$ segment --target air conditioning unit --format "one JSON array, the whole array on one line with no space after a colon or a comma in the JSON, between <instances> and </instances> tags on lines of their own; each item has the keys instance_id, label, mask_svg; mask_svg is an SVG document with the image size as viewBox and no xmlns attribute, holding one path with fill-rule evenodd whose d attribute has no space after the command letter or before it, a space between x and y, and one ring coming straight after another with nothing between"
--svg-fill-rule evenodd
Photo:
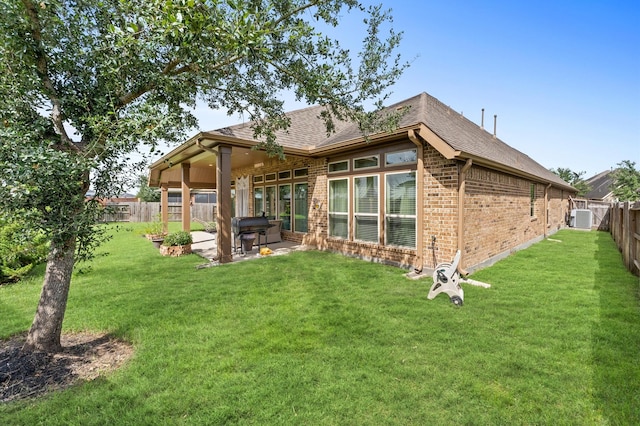
<instances>
[{"instance_id":1,"label":"air conditioning unit","mask_svg":"<svg viewBox=\"0 0 640 426\"><path fill-rule=\"evenodd\" d=\"M581 229L591 229L592 223L592 214L591 210L585 209L571 209L570 223L570 227Z\"/></svg>"}]
</instances>

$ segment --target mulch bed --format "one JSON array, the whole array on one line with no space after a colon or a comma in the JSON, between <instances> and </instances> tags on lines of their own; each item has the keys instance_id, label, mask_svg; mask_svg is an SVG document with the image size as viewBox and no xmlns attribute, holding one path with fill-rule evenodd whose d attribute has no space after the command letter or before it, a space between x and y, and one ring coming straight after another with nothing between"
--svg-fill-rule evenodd
<instances>
[{"instance_id":1,"label":"mulch bed","mask_svg":"<svg viewBox=\"0 0 640 426\"><path fill-rule=\"evenodd\" d=\"M130 344L116 339L106 334L80 333L76 333L62 336L61 341L64 350L60 353L51 354L42 352L23 352L21 349L25 339L25 335L21 335L5 341L0 341L0 403L35 397L54 391L63 389L80 382L94 379L123 365L133 355L133 350Z\"/></svg>"}]
</instances>

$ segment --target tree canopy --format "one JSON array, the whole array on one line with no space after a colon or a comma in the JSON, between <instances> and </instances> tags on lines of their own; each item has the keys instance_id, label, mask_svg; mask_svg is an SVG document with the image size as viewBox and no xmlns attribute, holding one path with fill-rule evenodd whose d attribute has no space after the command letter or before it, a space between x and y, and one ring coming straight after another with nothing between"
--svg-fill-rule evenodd
<instances>
[{"instance_id":1,"label":"tree canopy","mask_svg":"<svg viewBox=\"0 0 640 426\"><path fill-rule=\"evenodd\" d=\"M204 101L210 108L227 110L231 114L243 114L255 122L254 133L263 140L262 147L273 155L281 153L274 131L288 125L283 109L282 92L293 92L297 100L326 106L324 117L329 132L335 119L356 120L364 134L394 124L396 117L377 114L390 94L389 89L407 66L395 52L402 36L391 28L391 14L379 6L364 7L355 0L41 0L13 0L0 2L0 124L0 215L21 215L33 227L44 231L52 241L40 305L27 340L27 347L48 350L59 349L59 336L73 264L79 256L90 254L96 242L98 203L86 201L85 194L90 187L98 199L122 192L124 171L141 163L130 162L129 155L144 146L152 152L160 141L179 142L197 122L192 113L197 101ZM364 21L362 51L355 53L343 48L339 41L322 33L338 25L344 13L359 13ZM61 294L57 300L44 300L52 294Z\"/></svg>"},{"instance_id":2,"label":"tree canopy","mask_svg":"<svg viewBox=\"0 0 640 426\"><path fill-rule=\"evenodd\" d=\"M559 168L555 169L550 170L572 186L578 190L577 195L579 197L583 197L591 190L590 186L586 183L582 177L586 172L583 171L579 172L575 172L568 168Z\"/></svg>"},{"instance_id":3,"label":"tree canopy","mask_svg":"<svg viewBox=\"0 0 640 426\"><path fill-rule=\"evenodd\" d=\"M612 191L614 195L621 201L640 201L640 170L635 167L635 162L629 160L625 160L617 164L617 168L612 173L613 178Z\"/></svg>"}]
</instances>

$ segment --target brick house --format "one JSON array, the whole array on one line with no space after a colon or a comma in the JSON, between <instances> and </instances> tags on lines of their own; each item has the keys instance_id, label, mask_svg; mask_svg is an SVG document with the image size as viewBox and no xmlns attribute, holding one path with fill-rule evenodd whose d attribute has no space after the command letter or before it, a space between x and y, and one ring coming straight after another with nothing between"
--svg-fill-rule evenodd
<instances>
[{"instance_id":1,"label":"brick house","mask_svg":"<svg viewBox=\"0 0 640 426\"><path fill-rule=\"evenodd\" d=\"M154 163L150 169L149 185L161 188L165 204L168 188L181 188L185 200L192 189L215 188L217 192L218 252L221 263L231 261L230 217L259 215L263 212L272 219L281 220L282 238L318 248L421 270L451 259L459 247L462 251L461 267L469 271L479 268L549 235L566 225L569 196L575 196L576 190L547 169L428 94L423 93L389 107L393 110L409 107L394 132L371 135L366 141L355 124L338 122L335 133L328 136L323 121L318 118L322 107L311 107L287 113L292 122L288 131L277 134L277 142L285 148L286 160L267 157L264 152L250 149L256 145L250 123L198 134ZM189 230L189 203L183 206L183 229Z\"/></svg>"}]
</instances>

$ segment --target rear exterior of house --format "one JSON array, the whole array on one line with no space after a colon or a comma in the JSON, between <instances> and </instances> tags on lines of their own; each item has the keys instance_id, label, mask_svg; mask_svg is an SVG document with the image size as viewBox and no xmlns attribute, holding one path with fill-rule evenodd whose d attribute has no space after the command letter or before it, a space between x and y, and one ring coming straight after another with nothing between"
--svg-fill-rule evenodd
<instances>
[{"instance_id":1,"label":"rear exterior of house","mask_svg":"<svg viewBox=\"0 0 640 426\"><path fill-rule=\"evenodd\" d=\"M181 187L183 191L209 186L218 190L218 200L222 198L224 175L221 170L227 168L232 202L227 208L236 216L266 215L281 226L283 239L349 255L419 270L431 269L438 263L451 260L459 248L462 252L461 268L471 271L555 232L566 225L569 198L576 191L554 174L429 95L423 93L390 107L396 109L408 108L396 131L364 139L353 124L338 123L335 134L327 137L318 117L320 106L292 112L290 132L279 135L278 142L285 148L286 160L271 158L247 149L254 143L249 123L199 134L151 166L150 185L163 188ZM218 214L218 229L225 229L225 211ZM221 146L231 152L225 158ZM222 202L218 209L226 209Z\"/></svg>"}]
</instances>

